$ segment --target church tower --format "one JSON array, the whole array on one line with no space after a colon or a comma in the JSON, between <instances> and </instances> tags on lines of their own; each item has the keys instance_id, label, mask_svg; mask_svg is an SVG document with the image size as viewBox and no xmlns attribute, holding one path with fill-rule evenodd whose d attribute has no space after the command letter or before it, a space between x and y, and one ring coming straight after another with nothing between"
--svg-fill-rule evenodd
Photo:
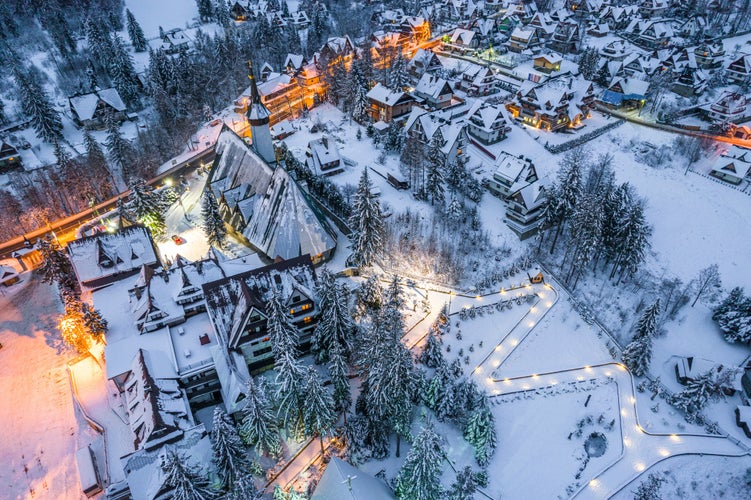
<instances>
[{"instance_id":1,"label":"church tower","mask_svg":"<svg viewBox=\"0 0 751 500\"><path fill-rule=\"evenodd\" d=\"M251 61L248 62L249 72L249 78L251 86L251 100L247 112L247 117L251 129L252 143L252 147L255 152L269 164L273 164L276 160L274 148L271 136L269 124L270 112L261 101L258 91L254 75Z\"/></svg>"}]
</instances>

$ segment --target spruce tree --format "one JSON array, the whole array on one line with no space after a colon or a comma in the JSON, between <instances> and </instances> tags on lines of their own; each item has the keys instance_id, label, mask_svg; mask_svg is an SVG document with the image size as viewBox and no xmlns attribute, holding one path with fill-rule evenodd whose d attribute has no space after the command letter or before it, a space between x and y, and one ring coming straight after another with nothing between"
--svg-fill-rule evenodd
<instances>
[{"instance_id":1,"label":"spruce tree","mask_svg":"<svg viewBox=\"0 0 751 500\"><path fill-rule=\"evenodd\" d=\"M120 135L119 124L117 120L112 112L108 112L105 116L105 121L107 128L107 135L105 143L108 150L110 162L114 166L120 171L124 179L128 179L132 164L133 158L133 150L129 142Z\"/></svg>"},{"instance_id":2,"label":"spruce tree","mask_svg":"<svg viewBox=\"0 0 751 500\"><path fill-rule=\"evenodd\" d=\"M179 455L174 451L168 450L161 464L165 477L165 484L171 488L171 495L174 500L203 500L215 497L214 491L210 488L208 480L199 472L198 468L188 464L187 457Z\"/></svg>"},{"instance_id":3,"label":"spruce tree","mask_svg":"<svg viewBox=\"0 0 751 500\"><path fill-rule=\"evenodd\" d=\"M352 338L355 327L348 310L347 301L347 292L344 285L338 284L334 274L325 269L320 274L317 290L320 300L321 318L313 333L311 349L315 353L317 362L324 362L329 359L329 354L336 342L344 351L347 357L352 350Z\"/></svg>"},{"instance_id":4,"label":"spruce tree","mask_svg":"<svg viewBox=\"0 0 751 500\"><path fill-rule=\"evenodd\" d=\"M365 281L361 284L357 294L357 315L360 317L366 314L371 314L380 309L383 302L383 292L379 282L379 277L376 273L367 277Z\"/></svg>"},{"instance_id":5,"label":"spruce tree","mask_svg":"<svg viewBox=\"0 0 751 500\"><path fill-rule=\"evenodd\" d=\"M271 406L266 394L265 385L257 383L250 377L245 389L241 412L242 422L240 429L240 434L244 442L255 446L256 454L267 454L274 458L281 456L281 445L279 433Z\"/></svg>"},{"instance_id":6,"label":"spruce tree","mask_svg":"<svg viewBox=\"0 0 751 500\"><path fill-rule=\"evenodd\" d=\"M432 328L428 335L425 347L424 347L419 360L428 368L435 368L441 365L444 361L442 350L442 341L436 334Z\"/></svg>"},{"instance_id":7,"label":"spruce tree","mask_svg":"<svg viewBox=\"0 0 751 500\"><path fill-rule=\"evenodd\" d=\"M77 290L78 286L73 270L72 266L65 252L56 241L53 240L49 234L38 241L39 248L42 258L42 266L37 270L42 277L42 281L49 284L56 283L60 290Z\"/></svg>"},{"instance_id":8,"label":"spruce tree","mask_svg":"<svg viewBox=\"0 0 751 500\"><path fill-rule=\"evenodd\" d=\"M751 297L746 297L742 288L736 287L730 293L714 310L712 317L717 323L724 336L725 340L732 343L747 343L751 341Z\"/></svg>"},{"instance_id":9,"label":"spruce tree","mask_svg":"<svg viewBox=\"0 0 751 500\"><path fill-rule=\"evenodd\" d=\"M456 473L456 479L448 493L448 500L472 500L477 490L477 481L475 475L472 471L471 467L468 466Z\"/></svg>"},{"instance_id":10,"label":"spruce tree","mask_svg":"<svg viewBox=\"0 0 751 500\"><path fill-rule=\"evenodd\" d=\"M203 219L202 229L210 246L216 246L220 248L224 247L227 234L227 230L219 210L219 206L211 190L205 189L202 199L202 209L201 211Z\"/></svg>"},{"instance_id":11,"label":"spruce tree","mask_svg":"<svg viewBox=\"0 0 751 500\"><path fill-rule=\"evenodd\" d=\"M208 22L212 19L213 15L213 8L211 0L196 0L197 5L200 18L201 22Z\"/></svg>"},{"instance_id":12,"label":"spruce tree","mask_svg":"<svg viewBox=\"0 0 751 500\"><path fill-rule=\"evenodd\" d=\"M216 468L223 489L228 490L233 488L239 476L244 475L243 471L249 467L249 460L237 430L227 414L218 405L213 412L213 428L211 432L212 450L212 460Z\"/></svg>"},{"instance_id":13,"label":"spruce tree","mask_svg":"<svg viewBox=\"0 0 751 500\"><path fill-rule=\"evenodd\" d=\"M710 370L705 373L688 381L684 390L671 396L669 402L674 406L684 411L689 421L693 421L698 414L704 409L709 402L716 401L725 396L724 390L733 374L732 370L724 374L718 375L715 370Z\"/></svg>"},{"instance_id":14,"label":"spruce tree","mask_svg":"<svg viewBox=\"0 0 751 500\"><path fill-rule=\"evenodd\" d=\"M355 194L350 225L353 231L350 237L352 244L352 253L349 258L350 264L359 267L369 267L382 251L385 243L386 233L379 202L372 192L373 186L368 175L368 168L365 167L359 181L358 188Z\"/></svg>"},{"instance_id":15,"label":"spruce tree","mask_svg":"<svg viewBox=\"0 0 751 500\"><path fill-rule=\"evenodd\" d=\"M108 330L108 322L102 315L100 311L94 308L87 303L83 302L81 304L81 311L83 318L84 326L89 335L97 342L104 340L104 336Z\"/></svg>"},{"instance_id":16,"label":"spruce tree","mask_svg":"<svg viewBox=\"0 0 751 500\"><path fill-rule=\"evenodd\" d=\"M328 366L333 392L334 409L338 412L343 412L346 424L346 414L351 404L351 392L348 374L349 370L346 361L342 347L338 344L334 344L329 353L329 362Z\"/></svg>"},{"instance_id":17,"label":"spruce tree","mask_svg":"<svg viewBox=\"0 0 751 500\"><path fill-rule=\"evenodd\" d=\"M464 438L475 448L475 458L478 464L484 468L488 465L497 445L497 440L494 416L490 408L486 397L482 396L481 400L478 406L471 415L464 430Z\"/></svg>"},{"instance_id":18,"label":"spruce tree","mask_svg":"<svg viewBox=\"0 0 751 500\"><path fill-rule=\"evenodd\" d=\"M130 10L126 8L126 22L128 35L134 48L135 52L145 52L148 48L148 44L143 31L141 27Z\"/></svg>"},{"instance_id":19,"label":"spruce tree","mask_svg":"<svg viewBox=\"0 0 751 500\"><path fill-rule=\"evenodd\" d=\"M124 44L119 35L113 34L111 43L112 51L108 68L111 79L118 93L127 105L132 106L136 104L138 100L139 83L132 58L125 48Z\"/></svg>"},{"instance_id":20,"label":"spruce tree","mask_svg":"<svg viewBox=\"0 0 751 500\"><path fill-rule=\"evenodd\" d=\"M89 166L98 171L106 169L107 165L106 158L100 145L87 129L83 135L85 150L86 148L86 154Z\"/></svg>"},{"instance_id":21,"label":"spruce tree","mask_svg":"<svg viewBox=\"0 0 751 500\"><path fill-rule=\"evenodd\" d=\"M650 473L646 480L639 484L638 488L634 493L634 500L656 500L662 498L660 492L662 484L667 480L655 473Z\"/></svg>"},{"instance_id":22,"label":"spruce tree","mask_svg":"<svg viewBox=\"0 0 751 500\"><path fill-rule=\"evenodd\" d=\"M230 15L230 8L226 0L217 0L213 8L213 15L215 20L220 26L225 27L229 27L232 22L232 19Z\"/></svg>"},{"instance_id":23,"label":"spruce tree","mask_svg":"<svg viewBox=\"0 0 751 500\"><path fill-rule=\"evenodd\" d=\"M443 140L439 131L436 131L428 144L427 151L427 177L425 181L425 193L433 206L436 202L440 204L445 200L443 170L445 162L445 156L441 149L443 144Z\"/></svg>"},{"instance_id":24,"label":"spruce tree","mask_svg":"<svg viewBox=\"0 0 751 500\"><path fill-rule=\"evenodd\" d=\"M622 361L635 376L643 376L648 372L652 354L652 339L649 335L644 337L636 337L627 345L622 354Z\"/></svg>"},{"instance_id":25,"label":"spruce tree","mask_svg":"<svg viewBox=\"0 0 751 500\"><path fill-rule=\"evenodd\" d=\"M20 68L13 67L12 72L19 91L23 113L30 121L38 138L51 143L61 139L63 127L59 112L54 107L50 99L39 84L30 75Z\"/></svg>"},{"instance_id":26,"label":"spruce tree","mask_svg":"<svg viewBox=\"0 0 751 500\"><path fill-rule=\"evenodd\" d=\"M648 337L653 338L657 329L657 321L661 311L661 301L658 297L653 304L646 309L640 319L637 323L634 339L639 338Z\"/></svg>"},{"instance_id":27,"label":"spruce tree","mask_svg":"<svg viewBox=\"0 0 751 500\"><path fill-rule=\"evenodd\" d=\"M304 387L304 423L306 434L313 436L319 436L322 455L324 452L323 437L329 433L333 427L336 420L336 415L334 411L334 401L330 392L324 387L316 370L308 366Z\"/></svg>"},{"instance_id":28,"label":"spruce tree","mask_svg":"<svg viewBox=\"0 0 751 500\"><path fill-rule=\"evenodd\" d=\"M166 201L161 194L154 191L152 187L147 184L142 180L137 179L132 181L129 187L131 191L130 200L127 205L128 211L131 212L140 223L149 228L154 238L158 239L164 236L166 231L165 214L167 206Z\"/></svg>"},{"instance_id":29,"label":"spruce tree","mask_svg":"<svg viewBox=\"0 0 751 500\"><path fill-rule=\"evenodd\" d=\"M227 495L226 500L261 500L263 497L263 491L259 491L255 484L253 477L248 471L240 471Z\"/></svg>"},{"instance_id":30,"label":"spruce tree","mask_svg":"<svg viewBox=\"0 0 751 500\"><path fill-rule=\"evenodd\" d=\"M298 358L299 333L297 327L293 325L279 295L273 293L267 302L266 309L268 319L267 326L268 335L271 341L276 373L276 391L280 417L286 427L296 432L301 431L303 413L304 383L305 372Z\"/></svg>"},{"instance_id":31,"label":"spruce tree","mask_svg":"<svg viewBox=\"0 0 751 500\"><path fill-rule=\"evenodd\" d=\"M396 486L395 491L397 498L407 500L438 500L444 498L445 492L440 481L445 457L442 450L443 441L433 428L432 423L428 422L416 437L401 469L396 479Z\"/></svg>"}]
</instances>

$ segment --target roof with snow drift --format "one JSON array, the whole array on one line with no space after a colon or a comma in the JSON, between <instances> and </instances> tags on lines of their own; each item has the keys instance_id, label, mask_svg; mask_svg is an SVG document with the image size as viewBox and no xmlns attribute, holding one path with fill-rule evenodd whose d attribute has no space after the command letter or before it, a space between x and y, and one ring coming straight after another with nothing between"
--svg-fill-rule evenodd
<instances>
[{"instance_id":1,"label":"roof with snow drift","mask_svg":"<svg viewBox=\"0 0 751 500\"><path fill-rule=\"evenodd\" d=\"M116 89L111 88L71 97L69 99L71 109L77 116L80 121L86 121L92 119L99 106L107 106L119 112L125 111L126 107Z\"/></svg>"},{"instance_id":2,"label":"roof with snow drift","mask_svg":"<svg viewBox=\"0 0 751 500\"><path fill-rule=\"evenodd\" d=\"M360 470L336 457L332 457L310 500L386 500L395 498L393 493L384 482Z\"/></svg>"},{"instance_id":3,"label":"roof with snow drift","mask_svg":"<svg viewBox=\"0 0 751 500\"><path fill-rule=\"evenodd\" d=\"M234 194L233 201L224 200L233 211L241 203L252 203L252 211L245 210L244 225L236 228L261 253L272 259L281 258L286 260L307 254L315 256L327 255L336 248L336 240L324 216L315 210L305 194L284 168L279 166L273 169L265 162L238 136L230 130L224 130L217 141L217 155L209 184L217 198L221 198L224 193L236 188L240 191Z\"/></svg>"},{"instance_id":4,"label":"roof with snow drift","mask_svg":"<svg viewBox=\"0 0 751 500\"><path fill-rule=\"evenodd\" d=\"M102 286L137 272L144 265L152 267L160 265L157 252L155 248L148 229L138 224L121 229L114 233L100 233L70 242L67 247L67 252L79 282L83 286L94 288Z\"/></svg>"}]
</instances>

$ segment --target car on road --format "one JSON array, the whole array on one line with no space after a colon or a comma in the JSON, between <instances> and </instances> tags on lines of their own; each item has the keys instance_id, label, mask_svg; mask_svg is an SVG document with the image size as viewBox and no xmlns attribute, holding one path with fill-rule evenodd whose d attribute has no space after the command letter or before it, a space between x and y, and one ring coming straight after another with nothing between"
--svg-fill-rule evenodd
<instances>
[{"instance_id":1,"label":"car on road","mask_svg":"<svg viewBox=\"0 0 751 500\"><path fill-rule=\"evenodd\" d=\"M185 239L178 235L172 235L172 237L171 238L176 245L181 245L185 243Z\"/></svg>"}]
</instances>

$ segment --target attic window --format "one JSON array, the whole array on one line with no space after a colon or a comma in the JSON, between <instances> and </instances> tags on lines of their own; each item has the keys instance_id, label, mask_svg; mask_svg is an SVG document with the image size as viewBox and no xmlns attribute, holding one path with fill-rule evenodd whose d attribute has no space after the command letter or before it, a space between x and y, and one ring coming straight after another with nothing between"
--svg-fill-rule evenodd
<instances>
[{"instance_id":1,"label":"attic window","mask_svg":"<svg viewBox=\"0 0 751 500\"><path fill-rule=\"evenodd\" d=\"M279 274L275 274L277 275L274 275L274 280L277 285L281 285L282 284L282 280L280 275Z\"/></svg>"},{"instance_id":2,"label":"attic window","mask_svg":"<svg viewBox=\"0 0 751 500\"><path fill-rule=\"evenodd\" d=\"M210 339L208 334L206 333L203 334L199 336L200 345L205 345L210 343Z\"/></svg>"}]
</instances>

